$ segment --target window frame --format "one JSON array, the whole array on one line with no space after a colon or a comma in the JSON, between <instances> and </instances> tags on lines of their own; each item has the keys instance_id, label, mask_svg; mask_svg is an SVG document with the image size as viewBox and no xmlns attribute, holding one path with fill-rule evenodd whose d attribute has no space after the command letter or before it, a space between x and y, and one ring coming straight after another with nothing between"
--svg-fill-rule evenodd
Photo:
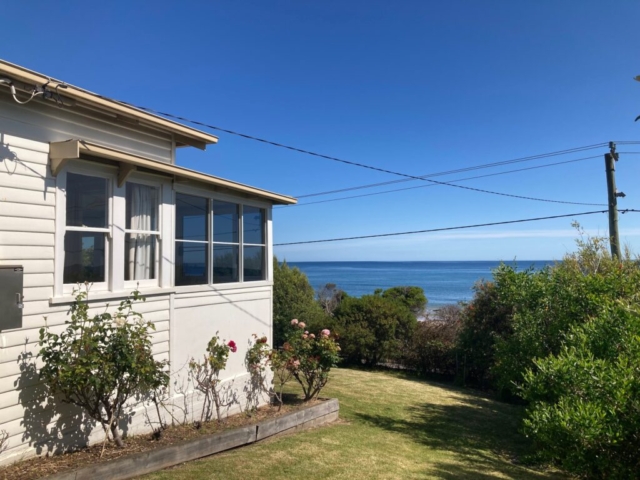
<instances>
[{"instance_id":1,"label":"window frame","mask_svg":"<svg viewBox=\"0 0 640 480\"><path fill-rule=\"evenodd\" d=\"M173 271L173 284L177 291L186 293L207 290L222 290L238 288L248 288L272 285L273 279L272 265L270 260L272 249L272 206L271 202L243 198L184 184L174 184L174 207L175 205L175 195L179 193L200 197L207 199L209 206L208 219L209 223L208 234L208 249L207 254L209 259L208 272L208 283L193 285L175 285L175 267ZM213 215L213 201L233 203L239 205L239 272L238 277L240 281L225 283L213 283ZM265 250L264 280L244 281L243 228L243 209L245 205L264 209L264 245L252 244L248 246L264 246ZM176 218L174 213L173 221L174 225L173 239L175 243L175 232Z\"/></svg>"},{"instance_id":2,"label":"window frame","mask_svg":"<svg viewBox=\"0 0 640 480\"><path fill-rule=\"evenodd\" d=\"M71 295L77 288L77 284L64 284L65 236L67 231L77 231L100 232L105 234L105 281L92 283L91 291L102 292L111 290L113 247L113 242L114 184L117 180L117 176L107 168L101 165L96 168L80 163L73 163L57 176L56 203L56 244L54 266L56 277L54 284L54 293L61 295ZM68 173L107 179L107 224L106 228L66 226L67 188L67 177Z\"/></svg>"},{"instance_id":3,"label":"window frame","mask_svg":"<svg viewBox=\"0 0 640 480\"><path fill-rule=\"evenodd\" d=\"M173 290L172 266L173 254L169 249L173 248L172 236L173 198L172 178L148 172L132 172L122 186L118 186L119 169L117 165L110 165L89 159L81 158L70 160L58 174L55 179L54 278L53 296L49 302L57 304L71 297L78 284L64 284L64 237L66 230L66 205L67 173L73 173L107 179L108 228L105 234L105 282L93 283L90 291L96 293L95 297L106 298L111 296L119 298L130 294L132 290L139 288L142 294L157 294L165 290ZM158 228L156 250L156 279L124 281L126 215L126 186L127 182L155 186L158 190ZM79 227L68 227L73 230Z\"/></svg>"}]
</instances>

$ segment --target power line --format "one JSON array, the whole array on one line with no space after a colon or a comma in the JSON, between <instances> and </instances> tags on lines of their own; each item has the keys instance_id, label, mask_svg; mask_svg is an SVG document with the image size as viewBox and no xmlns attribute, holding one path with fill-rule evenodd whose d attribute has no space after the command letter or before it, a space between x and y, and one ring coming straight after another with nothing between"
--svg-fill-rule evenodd
<instances>
[{"instance_id":1,"label":"power line","mask_svg":"<svg viewBox=\"0 0 640 480\"><path fill-rule=\"evenodd\" d=\"M582 216L608 212L608 210L599 210L597 211L582 212L576 213L532 218L486 223L452 227L446 227L413 231L400 232L347 237L327 239L282 243L274 244L274 246L282 246L332 242L383 237L406 235L465 229L501 225L530 222L543 220ZM623 214L629 212L640 213L640 210L632 209L625 209L618 212Z\"/></svg>"},{"instance_id":2,"label":"power line","mask_svg":"<svg viewBox=\"0 0 640 480\"><path fill-rule=\"evenodd\" d=\"M284 144L219 127L213 125L149 108L140 106L126 102L111 99L107 97L101 97L112 101L116 101L134 108L170 118L174 119L237 136L304 154L337 162L370 170L416 180L427 181L433 183L476 192L526 200L555 203L582 205L595 205L590 203L563 201L524 196L499 192L443 182L390 170L319 153Z\"/></svg>"},{"instance_id":3,"label":"power line","mask_svg":"<svg viewBox=\"0 0 640 480\"><path fill-rule=\"evenodd\" d=\"M421 188L426 188L439 186L432 184L427 185L423 185L383 191L365 194L342 197L337 198L296 204L286 206L274 207L280 209L287 209L293 207L297 207L318 204L372 196ZM565 164L578 162L596 158L601 158L601 155L597 155L588 157L566 161L553 163L537 166L517 169L470 177L459 179L451 180L448 182L455 182L466 181L474 179L489 177L502 175L530 170L555 166ZM605 206L608 204L588 204L595 206ZM640 152L626 152L629 153L640 153ZM401 180L402 182L406 180Z\"/></svg>"},{"instance_id":4,"label":"power line","mask_svg":"<svg viewBox=\"0 0 640 480\"><path fill-rule=\"evenodd\" d=\"M443 176L456 173L462 173L468 171L494 167L546 158L556 156L579 152L607 146L606 142L597 144L581 147L525 157L504 161L485 164L452 170L423 175L419 178L429 178L437 176ZM399 180L395 180L350 187L335 190L299 195L295 195L296 198L305 198L342 192L360 189L376 187L405 182L414 181L414 179L403 179Z\"/></svg>"}]
</instances>

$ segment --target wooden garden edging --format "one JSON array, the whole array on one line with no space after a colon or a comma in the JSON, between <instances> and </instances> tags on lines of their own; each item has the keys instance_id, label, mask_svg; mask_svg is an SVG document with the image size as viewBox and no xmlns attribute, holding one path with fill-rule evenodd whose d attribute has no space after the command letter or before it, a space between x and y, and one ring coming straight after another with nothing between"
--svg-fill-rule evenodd
<instances>
[{"instance_id":1,"label":"wooden garden edging","mask_svg":"<svg viewBox=\"0 0 640 480\"><path fill-rule=\"evenodd\" d=\"M309 407L249 426L243 427L153 450L136 454L74 470L59 473L45 478L45 480L124 480L149 473L182 463L263 440L277 434L299 430L330 423L338 419L339 411L339 403L337 399L331 399L317 405Z\"/></svg>"}]
</instances>

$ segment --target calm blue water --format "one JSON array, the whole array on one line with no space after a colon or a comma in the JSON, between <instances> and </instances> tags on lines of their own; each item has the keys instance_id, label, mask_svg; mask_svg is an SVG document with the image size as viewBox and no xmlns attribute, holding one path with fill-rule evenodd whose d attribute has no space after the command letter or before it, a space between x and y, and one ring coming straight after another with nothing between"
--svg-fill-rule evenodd
<instances>
[{"instance_id":1,"label":"calm blue water","mask_svg":"<svg viewBox=\"0 0 640 480\"><path fill-rule=\"evenodd\" d=\"M476 281L483 279L491 279L491 271L498 266L501 262L485 261L440 262L427 261L423 262L286 262L291 266L296 266L307 275L312 286L316 289L328 283L333 283L353 297L371 293L378 288L386 289L395 286L408 285L422 287L428 300L428 307L435 307L470 300L474 294L472 288ZM531 266L538 269L553 262L547 261L517 261L518 269L525 269ZM513 265L516 263L504 262Z\"/></svg>"}]
</instances>

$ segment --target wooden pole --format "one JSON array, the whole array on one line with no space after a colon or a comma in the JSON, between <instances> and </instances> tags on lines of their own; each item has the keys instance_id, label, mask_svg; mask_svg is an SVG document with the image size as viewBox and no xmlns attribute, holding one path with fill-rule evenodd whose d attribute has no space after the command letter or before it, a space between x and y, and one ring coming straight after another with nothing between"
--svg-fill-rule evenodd
<instances>
[{"instance_id":1,"label":"wooden pole","mask_svg":"<svg viewBox=\"0 0 640 480\"><path fill-rule=\"evenodd\" d=\"M618 155L616 152L616 147L614 142L609 142L610 153L605 154L605 161L608 196L609 233L611 252L612 257L620 258L620 243L618 227L617 193L615 179L615 163L618 159Z\"/></svg>"}]
</instances>

